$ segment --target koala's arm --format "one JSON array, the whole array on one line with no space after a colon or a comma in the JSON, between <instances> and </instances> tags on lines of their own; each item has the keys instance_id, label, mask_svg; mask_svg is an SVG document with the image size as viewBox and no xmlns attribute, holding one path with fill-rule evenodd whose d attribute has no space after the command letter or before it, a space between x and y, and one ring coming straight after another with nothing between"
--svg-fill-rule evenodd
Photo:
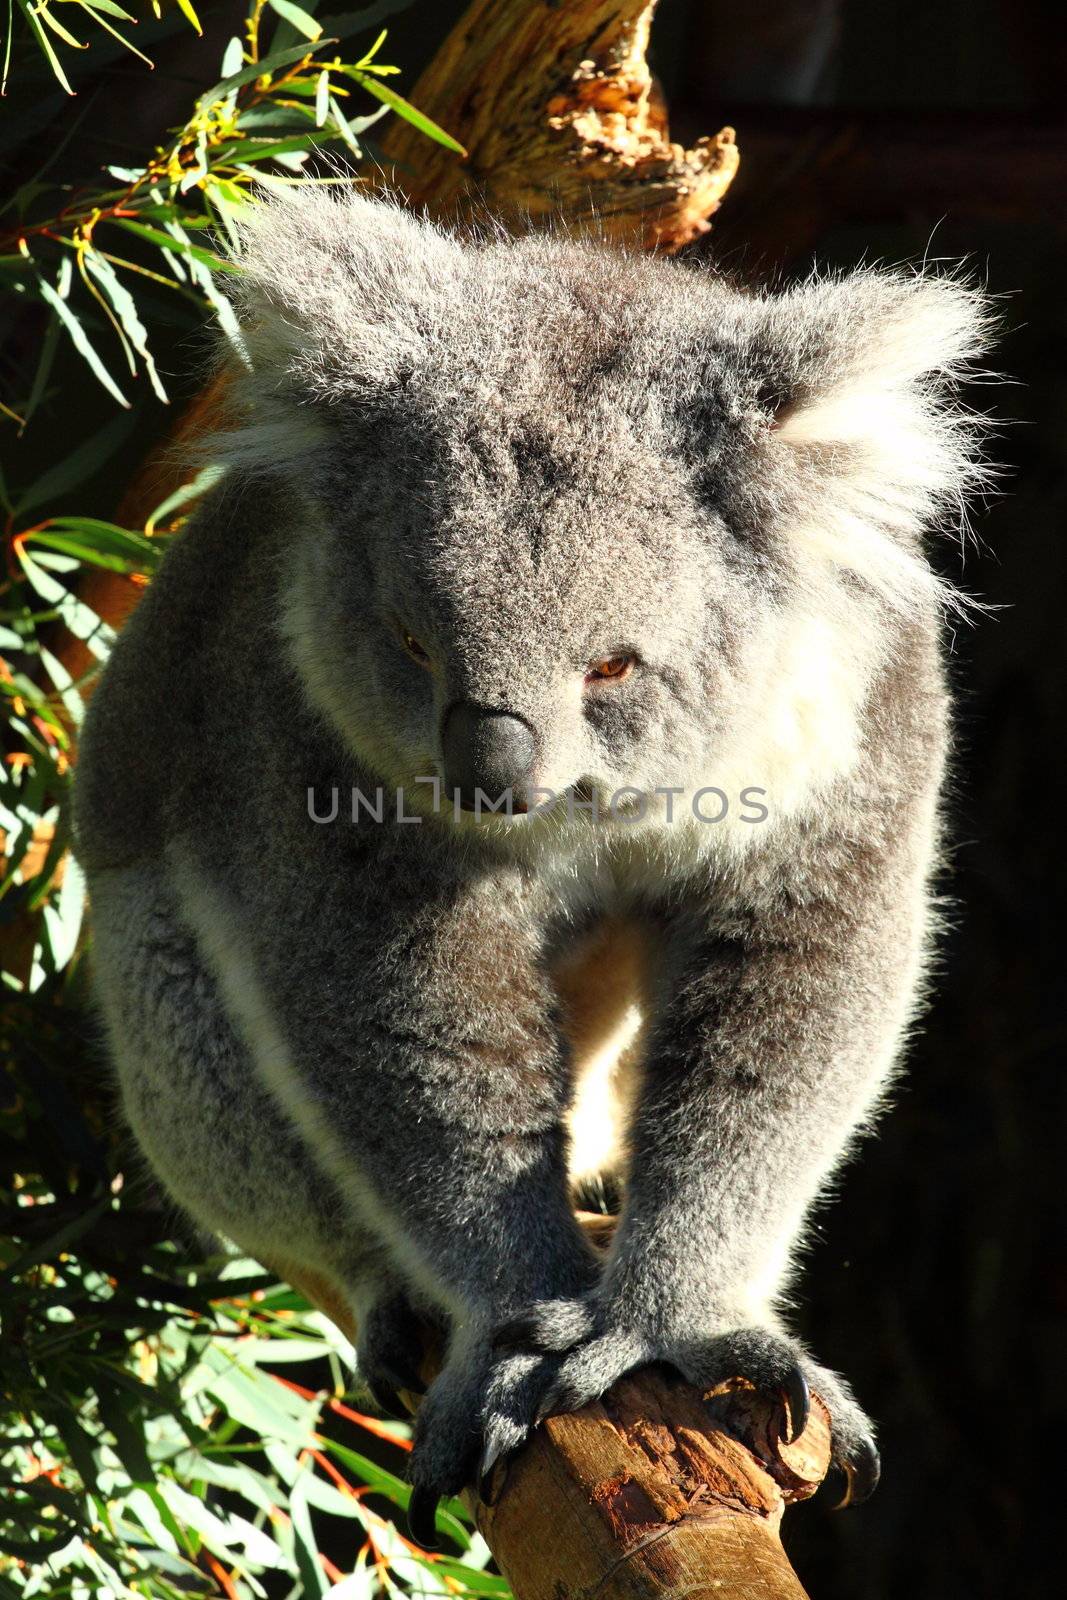
<instances>
[{"instance_id":1,"label":"koala's arm","mask_svg":"<svg viewBox=\"0 0 1067 1600\"><path fill-rule=\"evenodd\" d=\"M838 859L815 863L811 893L787 885L770 906L736 907L730 919L711 907L703 924L667 913L662 921L664 993L649 1037L648 1058L634 1126L626 1213L608 1272L608 1293L621 1304L655 1307L653 1317L695 1337L701 1329L773 1324L774 1306L807 1210L885 1084L909 1014L925 924L921 869L907 859L907 846L890 839L873 844L836 840L818 846Z\"/></svg>"},{"instance_id":2,"label":"koala's arm","mask_svg":"<svg viewBox=\"0 0 1067 1600\"><path fill-rule=\"evenodd\" d=\"M438 1493L458 1492L474 1470L480 1416L528 1416L522 1388L533 1375L529 1361L493 1373L494 1391L488 1395L491 1329L532 1298L581 1295L595 1282L598 1263L570 1208L563 1128L569 1072L550 987L537 959L536 930L517 874L490 874L466 882L461 869L438 871L423 828L373 829L366 841L344 821L331 828L307 826L270 855L278 875L240 873L223 859L171 852L182 909L211 964L235 1024L252 1047L258 1072L342 1197L347 1217L379 1239L419 1302L443 1308L453 1328L446 1364L422 1406L412 1477L422 1496L415 1507L419 1529L432 1528L432 1501ZM294 907L289 920L278 923L281 903Z\"/></svg>"},{"instance_id":3,"label":"koala's arm","mask_svg":"<svg viewBox=\"0 0 1067 1600\"><path fill-rule=\"evenodd\" d=\"M651 1360L668 1361L701 1389L739 1373L789 1395L794 1425L802 1424L812 1387L830 1407L838 1461L872 1488L878 1468L868 1423L841 1380L817 1366L778 1323L775 1306L809 1207L883 1089L912 1011L927 931L927 879L933 854L935 797L941 769L942 699L935 685L894 732L900 748L880 748L845 803L827 801L825 818L795 831L789 851L753 861L723 881L663 903L652 915L659 955L641 1086L630 1132L630 1159L623 1216L602 1282L583 1304L535 1307L500 1332L499 1343L563 1353L547 1405L571 1410L600 1393L624 1371Z\"/></svg>"}]
</instances>

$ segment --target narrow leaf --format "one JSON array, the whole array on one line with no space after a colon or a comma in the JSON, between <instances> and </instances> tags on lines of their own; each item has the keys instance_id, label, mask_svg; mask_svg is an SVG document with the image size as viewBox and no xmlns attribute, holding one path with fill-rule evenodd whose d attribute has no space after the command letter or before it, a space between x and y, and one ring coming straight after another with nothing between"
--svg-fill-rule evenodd
<instances>
[{"instance_id":1,"label":"narrow leaf","mask_svg":"<svg viewBox=\"0 0 1067 1600\"><path fill-rule=\"evenodd\" d=\"M197 14L189 0L176 0L179 8L189 21L199 35L203 36L203 29Z\"/></svg>"},{"instance_id":2,"label":"narrow leaf","mask_svg":"<svg viewBox=\"0 0 1067 1600\"><path fill-rule=\"evenodd\" d=\"M74 92L65 74L51 41L41 24L34 9L29 0L16 0L21 9L49 63L56 78L67 94L73 96Z\"/></svg>"},{"instance_id":3,"label":"narrow leaf","mask_svg":"<svg viewBox=\"0 0 1067 1600\"><path fill-rule=\"evenodd\" d=\"M97 281L110 302L133 348L142 358L154 392L163 403L169 403L169 398L160 378L147 343L147 331L140 318L133 296L119 278L112 265L94 250L87 250L84 257L85 267Z\"/></svg>"},{"instance_id":4,"label":"narrow leaf","mask_svg":"<svg viewBox=\"0 0 1067 1600\"><path fill-rule=\"evenodd\" d=\"M368 74L357 73L353 70L352 74L365 90L393 110L417 129L446 148L462 156L468 153L462 145L430 118L413 106L393 89Z\"/></svg>"},{"instance_id":5,"label":"narrow leaf","mask_svg":"<svg viewBox=\"0 0 1067 1600\"><path fill-rule=\"evenodd\" d=\"M319 40L323 31L322 25L306 11L291 0L269 0L270 8L313 43Z\"/></svg>"},{"instance_id":6,"label":"narrow leaf","mask_svg":"<svg viewBox=\"0 0 1067 1600\"><path fill-rule=\"evenodd\" d=\"M237 274L241 271L236 265L189 241L134 221L128 218L116 218L116 224L145 239L163 249L181 252L200 262L215 271L226 271Z\"/></svg>"},{"instance_id":7,"label":"narrow leaf","mask_svg":"<svg viewBox=\"0 0 1067 1600\"><path fill-rule=\"evenodd\" d=\"M54 310L67 330L76 348L100 382L124 409L130 409L130 404L109 373L89 340L76 315L52 285L39 277L38 282L40 295Z\"/></svg>"}]
</instances>

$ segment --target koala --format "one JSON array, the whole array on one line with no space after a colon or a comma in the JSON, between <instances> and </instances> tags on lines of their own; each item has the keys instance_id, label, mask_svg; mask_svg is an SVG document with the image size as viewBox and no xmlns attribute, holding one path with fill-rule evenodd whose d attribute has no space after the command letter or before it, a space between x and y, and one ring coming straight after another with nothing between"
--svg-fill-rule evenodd
<instances>
[{"instance_id":1,"label":"koala","mask_svg":"<svg viewBox=\"0 0 1067 1600\"><path fill-rule=\"evenodd\" d=\"M831 1413L834 1455L858 1501L879 1477L873 1428L843 1379L819 1364L788 1328L789 1293L807 1216L883 1098L924 990L949 712L942 644L946 613L966 602L928 563L922 539L983 487L981 422L955 398L958 379L988 341L983 298L956 277L867 269L772 292L740 289L710 271L551 234L449 233L387 201L303 191L263 201L245 229L234 296L248 362L232 378L233 426L214 442L223 470L122 633L90 703L77 773L74 828L91 895L96 989L128 1123L151 1170L192 1218L284 1273L310 1274L355 1316L361 1373L383 1406L418 1383L419 1323L440 1324L446 1356L420 1407L411 1462L413 1536L432 1544L438 1498L479 1481L548 1414L582 1408L635 1366L662 1361L702 1391L737 1374L782 1398L783 1434L799 1434L815 1391ZM581 1186L600 1180L621 1198L611 1247L598 1253L574 1212Z\"/></svg>"}]
</instances>

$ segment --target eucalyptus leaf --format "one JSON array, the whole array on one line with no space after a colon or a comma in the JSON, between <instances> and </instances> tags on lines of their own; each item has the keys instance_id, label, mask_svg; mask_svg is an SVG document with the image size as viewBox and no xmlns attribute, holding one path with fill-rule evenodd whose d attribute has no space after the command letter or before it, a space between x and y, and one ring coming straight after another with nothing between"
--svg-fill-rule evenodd
<instances>
[{"instance_id":1,"label":"eucalyptus leaf","mask_svg":"<svg viewBox=\"0 0 1067 1600\"><path fill-rule=\"evenodd\" d=\"M58 290L42 278L37 278L40 296L50 305L69 334L75 347L103 386L122 407L129 409L129 402L117 385L94 348L79 319Z\"/></svg>"}]
</instances>

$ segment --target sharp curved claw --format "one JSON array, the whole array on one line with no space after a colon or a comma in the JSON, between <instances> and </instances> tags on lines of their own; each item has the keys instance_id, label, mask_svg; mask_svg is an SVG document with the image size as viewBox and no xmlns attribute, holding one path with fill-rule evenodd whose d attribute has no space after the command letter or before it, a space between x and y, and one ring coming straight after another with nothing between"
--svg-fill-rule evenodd
<instances>
[{"instance_id":1,"label":"sharp curved claw","mask_svg":"<svg viewBox=\"0 0 1067 1600\"><path fill-rule=\"evenodd\" d=\"M397 1392L390 1384L379 1379L365 1379L365 1385L375 1404L384 1415L399 1421L410 1421L410 1413L403 1405Z\"/></svg>"},{"instance_id":2,"label":"sharp curved claw","mask_svg":"<svg viewBox=\"0 0 1067 1600\"><path fill-rule=\"evenodd\" d=\"M436 1528L436 1513L439 1497L434 1491L424 1488L415 1488L411 1491L407 1515L407 1522L410 1538L425 1550L431 1551L439 1549Z\"/></svg>"},{"instance_id":3,"label":"sharp curved claw","mask_svg":"<svg viewBox=\"0 0 1067 1600\"><path fill-rule=\"evenodd\" d=\"M785 1444L791 1444L803 1434L809 1418L811 1406L810 1391L805 1375L799 1366L794 1366L787 1376L782 1386L788 1405L788 1432L783 1435Z\"/></svg>"},{"instance_id":4,"label":"sharp curved claw","mask_svg":"<svg viewBox=\"0 0 1067 1600\"><path fill-rule=\"evenodd\" d=\"M879 1484L881 1472L880 1456L873 1440L868 1438L863 1441L854 1458L842 1461L841 1465L846 1477L846 1489L843 1496L833 1509L838 1510L861 1504L871 1497Z\"/></svg>"},{"instance_id":5,"label":"sharp curved claw","mask_svg":"<svg viewBox=\"0 0 1067 1600\"><path fill-rule=\"evenodd\" d=\"M487 1446L483 1453L478 1470L478 1494L485 1505L491 1507L497 1503L506 1477L506 1470L496 1474L495 1470L502 1460L506 1469L508 1458L501 1444Z\"/></svg>"}]
</instances>

